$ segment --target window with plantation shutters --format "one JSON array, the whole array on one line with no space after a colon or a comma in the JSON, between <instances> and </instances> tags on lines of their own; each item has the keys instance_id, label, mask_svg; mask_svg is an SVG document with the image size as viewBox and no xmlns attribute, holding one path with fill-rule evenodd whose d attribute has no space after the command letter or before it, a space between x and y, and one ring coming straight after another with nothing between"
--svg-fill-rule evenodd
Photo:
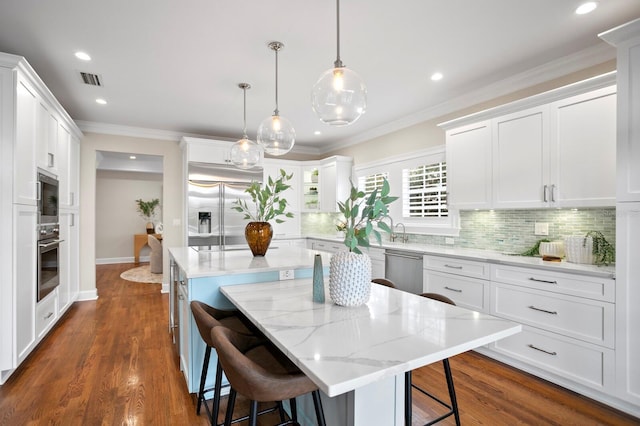
<instances>
[{"instance_id":1,"label":"window with plantation shutters","mask_svg":"<svg viewBox=\"0 0 640 426\"><path fill-rule=\"evenodd\" d=\"M439 162L402 170L403 195L402 199L403 207L403 217L427 218L434 217L448 217L447 198L446 162Z\"/></svg>"},{"instance_id":2,"label":"window with plantation shutters","mask_svg":"<svg viewBox=\"0 0 640 426\"><path fill-rule=\"evenodd\" d=\"M382 185L384 179L388 179L388 172L380 173L373 174L366 176L362 176L358 178L358 189L368 194L372 192L376 189L381 189Z\"/></svg>"}]
</instances>

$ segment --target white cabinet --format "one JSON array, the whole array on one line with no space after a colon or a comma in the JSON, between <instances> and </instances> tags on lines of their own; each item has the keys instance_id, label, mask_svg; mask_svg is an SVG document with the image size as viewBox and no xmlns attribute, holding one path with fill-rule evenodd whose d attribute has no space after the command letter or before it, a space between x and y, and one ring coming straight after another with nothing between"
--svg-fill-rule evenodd
<instances>
[{"instance_id":1,"label":"white cabinet","mask_svg":"<svg viewBox=\"0 0 640 426\"><path fill-rule=\"evenodd\" d=\"M460 209L489 209L492 204L492 188L491 129L489 120L447 131L446 136L447 186L448 202Z\"/></svg>"},{"instance_id":2,"label":"white cabinet","mask_svg":"<svg viewBox=\"0 0 640 426\"><path fill-rule=\"evenodd\" d=\"M349 195L352 170L352 160L350 157L335 156L316 162L302 162L302 175L303 179L302 192L303 208L307 211L334 212L338 211L337 201L344 201Z\"/></svg>"},{"instance_id":3,"label":"white cabinet","mask_svg":"<svg viewBox=\"0 0 640 426\"><path fill-rule=\"evenodd\" d=\"M489 264L482 262L445 257L425 255L423 259L423 291L440 294L449 298L459 306L482 312L489 312Z\"/></svg>"},{"instance_id":4,"label":"white cabinet","mask_svg":"<svg viewBox=\"0 0 640 426\"><path fill-rule=\"evenodd\" d=\"M35 205L37 198L36 170L37 170L35 157L36 149L36 118L38 103L36 92L32 86L19 73L16 90L16 120L14 154L14 203Z\"/></svg>"},{"instance_id":5,"label":"white cabinet","mask_svg":"<svg viewBox=\"0 0 640 426\"><path fill-rule=\"evenodd\" d=\"M42 99L38 99L37 105L36 124L36 150L37 166L50 172L57 175L58 169L58 120L54 113Z\"/></svg>"},{"instance_id":6,"label":"white cabinet","mask_svg":"<svg viewBox=\"0 0 640 426\"><path fill-rule=\"evenodd\" d=\"M79 209L79 170L80 144L78 139L71 135L69 131L63 124L58 127L58 134L59 196L59 204L61 209Z\"/></svg>"},{"instance_id":7,"label":"white cabinet","mask_svg":"<svg viewBox=\"0 0 640 426\"><path fill-rule=\"evenodd\" d=\"M616 87L611 85L613 76L606 75L590 80L460 119L440 124L447 132L447 162L450 204L456 209L497 209L613 206L615 202L615 177L616 173L615 148Z\"/></svg>"},{"instance_id":8,"label":"white cabinet","mask_svg":"<svg viewBox=\"0 0 640 426\"><path fill-rule=\"evenodd\" d=\"M341 250L347 250L343 243L335 242L330 242L328 241L309 238L307 241L307 248L313 250L324 251L328 252L333 253L337 252Z\"/></svg>"},{"instance_id":9,"label":"white cabinet","mask_svg":"<svg viewBox=\"0 0 640 426\"><path fill-rule=\"evenodd\" d=\"M35 325L37 338L40 339L45 336L47 332L51 329L58 318L57 311L58 313L57 301L58 303L57 295L57 291L54 291L47 296L37 304L36 308Z\"/></svg>"},{"instance_id":10,"label":"white cabinet","mask_svg":"<svg viewBox=\"0 0 640 426\"><path fill-rule=\"evenodd\" d=\"M186 150L186 162L196 162L218 164L232 164L230 157L231 148L233 143L231 142L203 139L188 137L183 137L181 140L180 145L185 152Z\"/></svg>"},{"instance_id":11,"label":"white cabinet","mask_svg":"<svg viewBox=\"0 0 640 426\"><path fill-rule=\"evenodd\" d=\"M78 216L77 212L66 210L62 210L59 217L59 236L61 240L59 252L60 272L60 283L58 287L58 312L60 316L69 308L79 290L79 265L78 261L79 255L78 251L79 243L79 229Z\"/></svg>"},{"instance_id":12,"label":"white cabinet","mask_svg":"<svg viewBox=\"0 0 640 426\"><path fill-rule=\"evenodd\" d=\"M180 340L180 367L188 384L190 382L189 373L191 370L190 348L191 346L190 341L191 331L193 326L192 322L193 322L188 295L188 291L186 281L183 277L184 273L180 272L181 280L179 281L178 296L179 315L180 333L179 332Z\"/></svg>"},{"instance_id":13,"label":"white cabinet","mask_svg":"<svg viewBox=\"0 0 640 426\"><path fill-rule=\"evenodd\" d=\"M369 256L371 260L371 274L372 278L385 278L385 249L381 248L370 247L367 251Z\"/></svg>"},{"instance_id":14,"label":"white cabinet","mask_svg":"<svg viewBox=\"0 0 640 426\"><path fill-rule=\"evenodd\" d=\"M607 393L613 393L615 386L615 304L611 302L615 291L615 280L528 268L492 264L491 287L491 314L527 325L522 333L506 338L491 345L492 350L543 371L544 377L556 382L563 380ZM550 373L558 377L544 375Z\"/></svg>"},{"instance_id":15,"label":"white cabinet","mask_svg":"<svg viewBox=\"0 0 640 426\"><path fill-rule=\"evenodd\" d=\"M548 168L548 121L547 108L537 107L497 118L492 121L493 185L494 208L531 208L544 207L549 198L547 185L549 173Z\"/></svg>"},{"instance_id":16,"label":"white cabinet","mask_svg":"<svg viewBox=\"0 0 640 426\"><path fill-rule=\"evenodd\" d=\"M549 201L556 207L614 206L615 202L616 188L616 92L615 85L605 88L575 96L553 103L550 107L551 132L550 139L550 177L548 181L551 188Z\"/></svg>"},{"instance_id":17,"label":"white cabinet","mask_svg":"<svg viewBox=\"0 0 640 426\"><path fill-rule=\"evenodd\" d=\"M16 266L15 273L15 304L9 310L15 312L15 349L14 353L18 364L23 361L33 348L36 342L35 308L36 304L37 276L37 243L36 239L37 225L37 207L16 205L13 210L16 224L14 249Z\"/></svg>"}]
</instances>

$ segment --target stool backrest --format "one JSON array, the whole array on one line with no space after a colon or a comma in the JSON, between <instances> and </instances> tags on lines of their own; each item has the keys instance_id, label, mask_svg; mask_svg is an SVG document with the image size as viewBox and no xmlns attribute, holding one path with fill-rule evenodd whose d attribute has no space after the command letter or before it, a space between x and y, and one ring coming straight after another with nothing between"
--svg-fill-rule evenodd
<instances>
[{"instance_id":1,"label":"stool backrest","mask_svg":"<svg viewBox=\"0 0 640 426\"><path fill-rule=\"evenodd\" d=\"M392 288L396 288L395 284L391 281L385 278L373 278L372 281L374 283L386 286Z\"/></svg>"},{"instance_id":2,"label":"stool backrest","mask_svg":"<svg viewBox=\"0 0 640 426\"><path fill-rule=\"evenodd\" d=\"M219 320L228 317L233 316L234 312L227 312L216 309L202 302L193 300L189 303L199 332L202 338L207 345L212 346L211 335L211 329L215 327L219 327L223 325Z\"/></svg>"},{"instance_id":3,"label":"stool backrest","mask_svg":"<svg viewBox=\"0 0 640 426\"><path fill-rule=\"evenodd\" d=\"M435 293L422 293L421 296L431 299L446 303L455 306L455 304L452 300L447 297L446 296Z\"/></svg>"}]
</instances>

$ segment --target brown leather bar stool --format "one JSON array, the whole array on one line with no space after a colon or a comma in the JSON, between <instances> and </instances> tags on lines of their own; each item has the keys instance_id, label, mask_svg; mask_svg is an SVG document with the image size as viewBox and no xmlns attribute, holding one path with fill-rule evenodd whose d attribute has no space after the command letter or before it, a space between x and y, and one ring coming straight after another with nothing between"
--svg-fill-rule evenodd
<instances>
[{"instance_id":1,"label":"brown leather bar stool","mask_svg":"<svg viewBox=\"0 0 640 426\"><path fill-rule=\"evenodd\" d=\"M295 398L311 392L313 399L318 425L322 426L326 425L319 391L316 385L276 348L271 343L255 347L252 338L223 327L216 327L211 330L211 336L220 361L231 386L224 425L230 426L237 392L251 401L250 407L249 426L256 426L258 402L277 401L289 400L292 412L291 420L283 423L279 426L287 424L297 425L297 412Z\"/></svg>"},{"instance_id":2,"label":"brown leather bar stool","mask_svg":"<svg viewBox=\"0 0 640 426\"><path fill-rule=\"evenodd\" d=\"M257 338L242 321L235 311L231 311L219 310L199 301L191 301L190 305L197 328L206 346L200 381L196 411L199 416L201 407L204 401L205 409L212 425L216 425L220 406L220 395L222 388L222 369L219 359L216 368L215 383L213 389L205 389L205 385L211 353L211 349L215 348L214 343L211 337L211 330L215 328L223 328L228 329L252 339L254 345L259 345L263 340ZM205 393L209 392L214 390L213 409L210 411L205 401Z\"/></svg>"},{"instance_id":3,"label":"brown leather bar stool","mask_svg":"<svg viewBox=\"0 0 640 426\"><path fill-rule=\"evenodd\" d=\"M450 403L448 404L425 390L412 383L411 376L411 371L405 372L405 426L411 426L412 422L412 389L416 389L425 395L431 398L449 409L449 411L435 419L424 424L424 426L432 425L452 415L455 417L456 425L460 426L460 420L458 407L451 370L449 360L450 359L446 358L442 360L450 398ZM421 296L456 306L453 301L445 296L434 293L423 293Z\"/></svg>"},{"instance_id":4,"label":"brown leather bar stool","mask_svg":"<svg viewBox=\"0 0 640 426\"><path fill-rule=\"evenodd\" d=\"M379 284L392 288L396 288L395 284L391 281L385 278L373 278L371 281L374 283Z\"/></svg>"}]
</instances>

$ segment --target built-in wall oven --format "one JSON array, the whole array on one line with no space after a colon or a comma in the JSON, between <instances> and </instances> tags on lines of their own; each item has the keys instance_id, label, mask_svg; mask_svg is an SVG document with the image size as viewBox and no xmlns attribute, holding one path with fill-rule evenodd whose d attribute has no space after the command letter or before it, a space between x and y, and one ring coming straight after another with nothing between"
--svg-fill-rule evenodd
<instances>
[{"instance_id":1,"label":"built-in wall oven","mask_svg":"<svg viewBox=\"0 0 640 426\"><path fill-rule=\"evenodd\" d=\"M37 300L38 302L54 290L59 285L60 279L60 243L63 241L59 239L59 230L57 224L40 224L38 227L38 245L37 268Z\"/></svg>"},{"instance_id":2,"label":"built-in wall oven","mask_svg":"<svg viewBox=\"0 0 640 426\"><path fill-rule=\"evenodd\" d=\"M59 220L58 214L59 200L59 187L57 177L44 171L38 168L38 224L58 224Z\"/></svg>"}]
</instances>

